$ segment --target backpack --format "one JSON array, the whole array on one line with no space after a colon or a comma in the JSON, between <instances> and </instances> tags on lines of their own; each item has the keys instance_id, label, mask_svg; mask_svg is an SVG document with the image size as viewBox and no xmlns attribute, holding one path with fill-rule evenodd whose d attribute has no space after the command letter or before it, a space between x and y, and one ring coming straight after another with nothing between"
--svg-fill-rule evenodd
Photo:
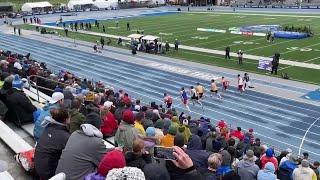
<instances>
[{"instance_id":1,"label":"backpack","mask_svg":"<svg viewBox=\"0 0 320 180\"><path fill-rule=\"evenodd\" d=\"M17 162L22 166L24 170L28 172L32 172L33 171L35 167L34 160L35 149L33 147L33 149L23 152L21 152L15 155L14 157Z\"/></svg>"}]
</instances>

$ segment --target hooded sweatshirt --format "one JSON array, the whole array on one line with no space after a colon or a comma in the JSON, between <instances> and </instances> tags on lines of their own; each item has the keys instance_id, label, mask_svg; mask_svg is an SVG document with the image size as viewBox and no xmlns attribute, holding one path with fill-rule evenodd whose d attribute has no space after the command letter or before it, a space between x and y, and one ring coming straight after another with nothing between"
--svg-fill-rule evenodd
<instances>
[{"instance_id":1,"label":"hooded sweatshirt","mask_svg":"<svg viewBox=\"0 0 320 180\"><path fill-rule=\"evenodd\" d=\"M41 136L35 149L35 158L34 156L35 168L41 179L48 179L55 175L55 171L57 167L59 159L61 155L62 151L65 147L67 142L70 135L65 124L60 123L56 121L49 116L46 116L43 122L43 125L45 128Z\"/></svg>"},{"instance_id":2,"label":"hooded sweatshirt","mask_svg":"<svg viewBox=\"0 0 320 180\"><path fill-rule=\"evenodd\" d=\"M245 160L243 159L238 163L237 168L238 173L241 178L241 180L255 180L257 179L257 175L259 170L259 168L255 163L254 161Z\"/></svg>"},{"instance_id":3,"label":"hooded sweatshirt","mask_svg":"<svg viewBox=\"0 0 320 180\"><path fill-rule=\"evenodd\" d=\"M317 178L314 171L309 167L302 167L300 164L298 168L294 169L292 177L293 177L293 180L317 180Z\"/></svg>"},{"instance_id":4,"label":"hooded sweatshirt","mask_svg":"<svg viewBox=\"0 0 320 180\"><path fill-rule=\"evenodd\" d=\"M107 151L106 147L102 139L102 134L97 128L90 124L81 124L81 130L78 130L72 133L68 141L64 150L63 151L56 170L56 174L61 172L65 173L68 180L76 180L83 179L88 174L94 172L103 156Z\"/></svg>"},{"instance_id":5,"label":"hooded sweatshirt","mask_svg":"<svg viewBox=\"0 0 320 180\"><path fill-rule=\"evenodd\" d=\"M188 142L186 153L189 155L193 162L195 167L200 170L206 170L208 167L208 160L209 154L204 150L202 150L202 145L200 137L196 135L192 135L189 144Z\"/></svg>"},{"instance_id":6,"label":"hooded sweatshirt","mask_svg":"<svg viewBox=\"0 0 320 180\"><path fill-rule=\"evenodd\" d=\"M263 170L259 170L258 175L258 176L257 180L276 180L277 178L278 177L274 174L275 170L273 163L269 162L267 164L266 162L265 168Z\"/></svg>"}]
</instances>

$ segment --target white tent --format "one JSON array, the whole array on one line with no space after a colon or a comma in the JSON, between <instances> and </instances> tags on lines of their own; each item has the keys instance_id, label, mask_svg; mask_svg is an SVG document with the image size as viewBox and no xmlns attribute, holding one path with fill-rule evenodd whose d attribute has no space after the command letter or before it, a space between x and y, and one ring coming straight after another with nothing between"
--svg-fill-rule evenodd
<instances>
[{"instance_id":1,"label":"white tent","mask_svg":"<svg viewBox=\"0 0 320 180\"><path fill-rule=\"evenodd\" d=\"M46 1L43 2L38 2L26 3L22 5L21 10L25 12L32 12L36 11L39 12L52 10L53 5Z\"/></svg>"},{"instance_id":2,"label":"white tent","mask_svg":"<svg viewBox=\"0 0 320 180\"><path fill-rule=\"evenodd\" d=\"M93 3L95 4L93 5L100 9L110 8L111 7L118 7L118 0L95 0Z\"/></svg>"},{"instance_id":3,"label":"white tent","mask_svg":"<svg viewBox=\"0 0 320 180\"><path fill-rule=\"evenodd\" d=\"M68 6L68 8L72 10L77 9L82 9L91 8L92 5L93 7L94 2L91 0L70 0L67 6Z\"/></svg>"}]
</instances>

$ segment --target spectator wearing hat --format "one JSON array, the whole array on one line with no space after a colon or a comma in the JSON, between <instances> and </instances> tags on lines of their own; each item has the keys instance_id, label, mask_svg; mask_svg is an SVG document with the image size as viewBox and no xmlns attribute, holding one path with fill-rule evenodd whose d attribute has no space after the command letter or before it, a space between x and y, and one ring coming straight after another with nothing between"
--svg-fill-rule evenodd
<instances>
[{"instance_id":1,"label":"spectator wearing hat","mask_svg":"<svg viewBox=\"0 0 320 180\"><path fill-rule=\"evenodd\" d=\"M174 137L177 133L177 129L176 126L173 126L171 124L168 130L168 132L161 140L160 145L167 147L172 147L174 144Z\"/></svg>"},{"instance_id":2,"label":"spectator wearing hat","mask_svg":"<svg viewBox=\"0 0 320 180\"><path fill-rule=\"evenodd\" d=\"M85 176L95 171L104 155L108 150L102 140L103 136L100 130L99 131L100 127L96 127L91 124L82 124L80 129L71 134L66 145L64 150L63 150L56 170L56 174L62 172L66 174L66 179L71 180L75 180L84 179Z\"/></svg>"},{"instance_id":3,"label":"spectator wearing hat","mask_svg":"<svg viewBox=\"0 0 320 180\"><path fill-rule=\"evenodd\" d=\"M133 143L133 149L132 151L128 151L125 155L126 163L127 161L127 166L134 167L136 167L140 169L143 169L145 165L152 162L151 160L151 156L148 151L145 150L145 142L139 139L135 139Z\"/></svg>"},{"instance_id":4,"label":"spectator wearing hat","mask_svg":"<svg viewBox=\"0 0 320 180\"><path fill-rule=\"evenodd\" d=\"M250 128L246 134L245 132L245 137L248 137L250 141L250 144L253 144L255 139L254 138L254 133L253 128Z\"/></svg>"},{"instance_id":5,"label":"spectator wearing hat","mask_svg":"<svg viewBox=\"0 0 320 180\"><path fill-rule=\"evenodd\" d=\"M24 124L22 123L32 122L34 121L33 114L37 109L31 102L28 98L23 91L23 83L20 78L19 75L15 75L13 80L12 83L12 87L9 91L8 89L6 100L8 101L6 103L8 107L9 111L9 119L13 121L19 125Z\"/></svg>"},{"instance_id":6,"label":"spectator wearing hat","mask_svg":"<svg viewBox=\"0 0 320 180\"><path fill-rule=\"evenodd\" d=\"M113 106L113 102L109 101L104 102L104 105L103 105L107 112L103 118L103 122L101 127L101 131L103 134L104 138L111 137L109 136L114 136L118 128L118 124L115 118L115 117L111 111L111 109Z\"/></svg>"},{"instance_id":7,"label":"spectator wearing hat","mask_svg":"<svg viewBox=\"0 0 320 180\"><path fill-rule=\"evenodd\" d=\"M298 156L293 154L291 156L290 154L289 160L284 161L279 167L278 178L281 179L290 179L292 180L292 174L294 170L295 169L297 168L299 163L298 158Z\"/></svg>"},{"instance_id":8,"label":"spectator wearing hat","mask_svg":"<svg viewBox=\"0 0 320 180\"><path fill-rule=\"evenodd\" d=\"M236 169L238 173L241 178L241 180L255 180L257 179L257 175L259 171L259 167L255 164L256 158L254 155L254 152L251 150L247 150L246 154L244 155L243 160L240 161L237 166L237 169Z\"/></svg>"},{"instance_id":9,"label":"spectator wearing hat","mask_svg":"<svg viewBox=\"0 0 320 180\"><path fill-rule=\"evenodd\" d=\"M155 128L153 127L148 127L146 130L146 137L144 139L145 150L149 152L149 153L153 155L153 151L154 153L153 149L156 144L157 139L155 137Z\"/></svg>"},{"instance_id":10,"label":"spectator wearing hat","mask_svg":"<svg viewBox=\"0 0 320 180\"><path fill-rule=\"evenodd\" d=\"M277 176L273 173L275 173L275 168L273 164L274 163L269 162L267 163L266 163L263 169L259 170L257 177L257 180L277 180Z\"/></svg>"},{"instance_id":11,"label":"spectator wearing hat","mask_svg":"<svg viewBox=\"0 0 320 180\"><path fill-rule=\"evenodd\" d=\"M56 92L52 94L52 98L51 99L48 103L48 104L44 106L42 111L41 111L40 115L35 122L34 132L33 130L35 140L37 141L40 137L43 131L43 128L41 124L46 116L50 116L50 111L53 109L59 109L63 107L64 101L64 97L63 93L59 92Z\"/></svg>"},{"instance_id":12,"label":"spectator wearing hat","mask_svg":"<svg viewBox=\"0 0 320 180\"><path fill-rule=\"evenodd\" d=\"M125 158L122 152L118 150L113 150L105 154L100 162L96 172L88 174L85 178L85 180L105 180L106 176L110 170L114 169L115 168L122 168L126 166L126 163Z\"/></svg>"},{"instance_id":13,"label":"spectator wearing hat","mask_svg":"<svg viewBox=\"0 0 320 180\"><path fill-rule=\"evenodd\" d=\"M295 168L292 175L292 179L295 180L317 180L316 174L315 173L309 166L309 161L305 159L304 159L301 161L301 165L298 166L298 168Z\"/></svg>"},{"instance_id":14,"label":"spectator wearing hat","mask_svg":"<svg viewBox=\"0 0 320 180\"><path fill-rule=\"evenodd\" d=\"M164 137L163 128L164 130L164 120L160 119L158 119L154 125L155 131L155 137L157 140L157 144L160 144L160 140Z\"/></svg>"},{"instance_id":15,"label":"spectator wearing hat","mask_svg":"<svg viewBox=\"0 0 320 180\"><path fill-rule=\"evenodd\" d=\"M265 167L266 163L270 162L273 163L273 164L275 168L276 171L278 168L278 162L276 158L274 156L274 152L272 148L268 148L265 154L266 155L263 155L260 159L262 169L263 168Z\"/></svg>"},{"instance_id":16,"label":"spectator wearing hat","mask_svg":"<svg viewBox=\"0 0 320 180\"><path fill-rule=\"evenodd\" d=\"M117 131L115 135L115 140L116 146L123 147L124 151L132 151L133 145L133 141L138 138L138 133L136 129L133 125L134 123L134 116L133 112L129 110L125 110L123 113L122 120Z\"/></svg>"},{"instance_id":17,"label":"spectator wearing hat","mask_svg":"<svg viewBox=\"0 0 320 180\"><path fill-rule=\"evenodd\" d=\"M188 145L187 143L187 148L186 152L190 157L191 158L196 169L200 171L206 170L208 167L207 161L209 156L209 155L206 151L202 149L202 143L200 137L196 135L192 135L190 138Z\"/></svg>"},{"instance_id":18,"label":"spectator wearing hat","mask_svg":"<svg viewBox=\"0 0 320 180\"><path fill-rule=\"evenodd\" d=\"M41 136L40 136L39 140L35 149L35 155L34 159L36 172L40 177L42 179L48 179L55 175L55 171L63 149L65 148L67 142L70 135L68 130L67 125L69 118L68 111L65 109L55 109L52 114L52 117L48 116L45 119L42 124L45 128Z\"/></svg>"},{"instance_id":19,"label":"spectator wearing hat","mask_svg":"<svg viewBox=\"0 0 320 180\"><path fill-rule=\"evenodd\" d=\"M141 180L145 180L145 176L141 169L134 167L126 167L122 168L115 168L109 171L107 175L106 180Z\"/></svg>"},{"instance_id":20,"label":"spectator wearing hat","mask_svg":"<svg viewBox=\"0 0 320 180\"><path fill-rule=\"evenodd\" d=\"M79 112L82 105L82 103L80 99L79 98L75 98L72 102L71 105L71 109L69 111L70 116L70 120L69 129L70 133L72 133L77 130L80 130L80 126L86 122L86 118L83 114Z\"/></svg>"},{"instance_id":21,"label":"spectator wearing hat","mask_svg":"<svg viewBox=\"0 0 320 180\"><path fill-rule=\"evenodd\" d=\"M184 142L186 145L189 141L191 134L191 132L188 126L188 121L189 120L185 119L183 120L181 125L179 125L178 129L178 133L181 133L184 137Z\"/></svg>"},{"instance_id":22,"label":"spectator wearing hat","mask_svg":"<svg viewBox=\"0 0 320 180\"><path fill-rule=\"evenodd\" d=\"M135 119L134 126L137 130L140 135L145 136L146 134L145 130L142 124L142 120L144 116L142 112L141 112L137 114L136 113Z\"/></svg>"}]
</instances>

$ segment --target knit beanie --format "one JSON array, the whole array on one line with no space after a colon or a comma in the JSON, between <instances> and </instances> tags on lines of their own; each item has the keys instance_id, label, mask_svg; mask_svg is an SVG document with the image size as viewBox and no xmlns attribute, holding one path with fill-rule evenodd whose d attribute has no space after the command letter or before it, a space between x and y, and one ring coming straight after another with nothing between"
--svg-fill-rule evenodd
<instances>
[{"instance_id":1,"label":"knit beanie","mask_svg":"<svg viewBox=\"0 0 320 180\"><path fill-rule=\"evenodd\" d=\"M152 137L155 136L155 128L153 127L148 127L146 130L146 134L148 137Z\"/></svg>"},{"instance_id":2,"label":"knit beanie","mask_svg":"<svg viewBox=\"0 0 320 180\"><path fill-rule=\"evenodd\" d=\"M266 152L266 156L270 158L271 157L273 156L273 149L272 148L268 148Z\"/></svg>"},{"instance_id":3,"label":"knit beanie","mask_svg":"<svg viewBox=\"0 0 320 180\"><path fill-rule=\"evenodd\" d=\"M145 180L145 177L143 172L139 169L135 167L123 167L125 168L114 169L110 170L108 174L107 175L106 180Z\"/></svg>"},{"instance_id":4,"label":"knit beanie","mask_svg":"<svg viewBox=\"0 0 320 180\"><path fill-rule=\"evenodd\" d=\"M158 119L155 124L155 126L154 124L155 128L162 129L164 128L164 120L160 119Z\"/></svg>"},{"instance_id":5,"label":"knit beanie","mask_svg":"<svg viewBox=\"0 0 320 180\"><path fill-rule=\"evenodd\" d=\"M126 166L125 158L122 152L121 152L117 150L113 150L105 154L100 163L97 170L100 175L105 176L106 176L111 169L116 168L122 168Z\"/></svg>"},{"instance_id":6,"label":"knit beanie","mask_svg":"<svg viewBox=\"0 0 320 180\"><path fill-rule=\"evenodd\" d=\"M177 128L174 126L170 125L169 130L168 128L168 133L172 135L176 135L177 131Z\"/></svg>"},{"instance_id":7,"label":"knit beanie","mask_svg":"<svg viewBox=\"0 0 320 180\"><path fill-rule=\"evenodd\" d=\"M20 89L21 90L23 86L23 83L20 78L19 75L16 74L14 77L13 81L12 82L12 87L18 89Z\"/></svg>"},{"instance_id":8,"label":"knit beanie","mask_svg":"<svg viewBox=\"0 0 320 180\"><path fill-rule=\"evenodd\" d=\"M134 115L132 111L130 110L125 110L123 113L122 120L128 123L129 124L134 124Z\"/></svg>"}]
</instances>

